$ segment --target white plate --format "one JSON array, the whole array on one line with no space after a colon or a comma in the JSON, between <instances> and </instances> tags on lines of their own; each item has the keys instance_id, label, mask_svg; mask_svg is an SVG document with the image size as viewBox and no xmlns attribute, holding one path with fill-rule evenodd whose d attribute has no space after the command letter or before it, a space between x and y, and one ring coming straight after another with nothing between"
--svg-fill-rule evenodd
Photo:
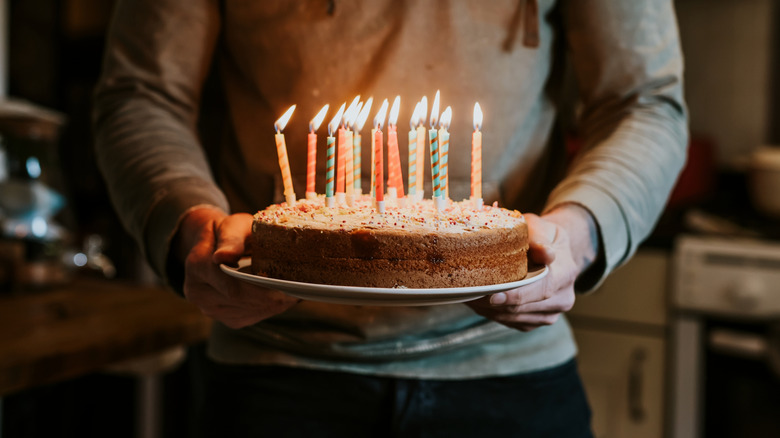
<instances>
[{"instance_id":1,"label":"white plate","mask_svg":"<svg viewBox=\"0 0 780 438\"><path fill-rule=\"evenodd\" d=\"M235 278L256 285L271 289L283 291L289 295L303 299L340 304L381 306L418 306L443 304L463 302L479 298L488 294L511 290L540 280L548 274L548 268L544 266L529 271L527 276L522 280L502 284L468 287L421 289L397 288L380 288L315 284L270 278L249 273L248 269L251 263L250 258L243 258L236 267L220 265L221 270Z\"/></svg>"}]
</instances>

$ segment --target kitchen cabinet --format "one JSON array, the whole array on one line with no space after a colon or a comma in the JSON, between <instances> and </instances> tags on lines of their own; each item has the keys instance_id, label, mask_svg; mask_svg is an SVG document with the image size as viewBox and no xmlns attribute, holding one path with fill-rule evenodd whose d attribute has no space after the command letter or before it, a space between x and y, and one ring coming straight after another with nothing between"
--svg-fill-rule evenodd
<instances>
[{"instance_id":1,"label":"kitchen cabinet","mask_svg":"<svg viewBox=\"0 0 780 438\"><path fill-rule=\"evenodd\" d=\"M595 291L588 295L578 297L569 317L579 349L579 367L593 413L593 428L596 438L658 438L664 435L665 419L668 301L668 270L670 255L664 250L642 249L625 265L617 270Z\"/></svg>"}]
</instances>

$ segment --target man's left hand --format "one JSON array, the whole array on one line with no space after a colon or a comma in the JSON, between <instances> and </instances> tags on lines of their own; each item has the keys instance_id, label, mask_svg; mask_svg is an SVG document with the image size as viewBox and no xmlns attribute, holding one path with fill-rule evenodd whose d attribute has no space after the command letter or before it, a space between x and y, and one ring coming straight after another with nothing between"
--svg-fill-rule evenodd
<instances>
[{"instance_id":1,"label":"man's left hand","mask_svg":"<svg viewBox=\"0 0 780 438\"><path fill-rule=\"evenodd\" d=\"M596 258L598 241L594 220L588 211L578 205L566 204L555 209L542 217L532 214L525 214L529 229L529 264L542 264L548 266L549 272L543 279L525 286L504 292L489 295L467 303L478 314L510 327L523 331L529 331L539 327L553 324L558 320L561 314L568 311L573 307L575 300L574 283L578 276Z\"/></svg>"}]
</instances>

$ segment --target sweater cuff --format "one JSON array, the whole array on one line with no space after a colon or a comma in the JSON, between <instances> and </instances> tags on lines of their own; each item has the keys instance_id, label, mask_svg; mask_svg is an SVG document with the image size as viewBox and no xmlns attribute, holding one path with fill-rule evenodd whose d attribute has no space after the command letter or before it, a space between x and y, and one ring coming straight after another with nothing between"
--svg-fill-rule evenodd
<instances>
[{"instance_id":1,"label":"sweater cuff","mask_svg":"<svg viewBox=\"0 0 780 438\"><path fill-rule=\"evenodd\" d=\"M145 221L144 232L144 254L153 269L164 282L180 291L183 278L181 271L183 267L180 260L178 269L169 269L168 263L172 240L175 235L181 220L191 209L204 206L223 210L228 214L229 208L227 200L218 188L199 179L182 179L170 184L156 193L155 199Z\"/></svg>"},{"instance_id":2,"label":"sweater cuff","mask_svg":"<svg viewBox=\"0 0 780 438\"><path fill-rule=\"evenodd\" d=\"M598 287L611 272L623 262L630 251L630 234L622 210L613 197L599 187L578 181L556 188L551 194L544 212L549 211L562 204L569 203L580 205L591 213L596 223L599 241L597 257L591 265L578 276L575 286L577 292L586 293L592 291Z\"/></svg>"}]
</instances>

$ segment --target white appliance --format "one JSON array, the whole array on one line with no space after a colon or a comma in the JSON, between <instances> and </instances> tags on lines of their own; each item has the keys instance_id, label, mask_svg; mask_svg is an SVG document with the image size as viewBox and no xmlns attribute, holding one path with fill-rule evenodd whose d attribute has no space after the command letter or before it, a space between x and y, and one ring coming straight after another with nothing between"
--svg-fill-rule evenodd
<instances>
[{"instance_id":1,"label":"white appliance","mask_svg":"<svg viewBox=\"0 0 780 438\"><path fill-rule=\"evenodd\" d=\"M671 438L700 438L717 431L717 436L780 436L780 419L763 418L763 410L780 412L780 398L766 395L774 385L780 386L777 359L777 328L780 323L780 241L684 235L676 241L672 266L672 364L671 403L669 415ZM731 388L739 388L741 400L732 400ZM737 413L732 405L738 402L746 406ZM730 428L739 429L741 435L731 435ZM744 427L757 427L753 434L748 433ZM757 418L743 418L752 414Z\"/></svg>"}]
</instances>

